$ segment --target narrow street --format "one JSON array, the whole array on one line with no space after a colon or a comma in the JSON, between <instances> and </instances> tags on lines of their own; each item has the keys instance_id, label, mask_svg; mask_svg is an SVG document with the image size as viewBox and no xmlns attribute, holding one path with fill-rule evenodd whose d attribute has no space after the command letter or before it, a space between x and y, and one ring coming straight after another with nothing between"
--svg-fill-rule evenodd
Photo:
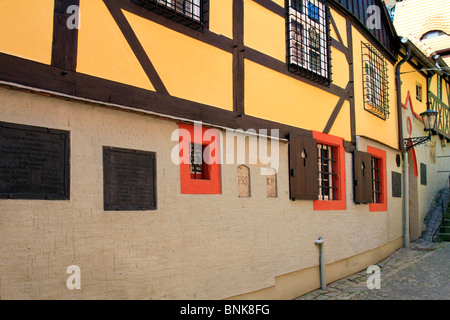
<instances>
[{"instance_id":1,"label":"narrow street","mask_svg":"<svg viewBox=\"0 0 450 320\"><path fill-rule=\"evenodd\" d=\"M411 244L409 248L401 248L376 265L380 268L381 289L369 289L366 282L372 274L365 270L335 282L328 285L326 290L316 290L298 298L297 300L450 300L450 292L449 278L450 272L450 242L442 242L434 243L420 240Z\"/></svg>"}]
</instances>

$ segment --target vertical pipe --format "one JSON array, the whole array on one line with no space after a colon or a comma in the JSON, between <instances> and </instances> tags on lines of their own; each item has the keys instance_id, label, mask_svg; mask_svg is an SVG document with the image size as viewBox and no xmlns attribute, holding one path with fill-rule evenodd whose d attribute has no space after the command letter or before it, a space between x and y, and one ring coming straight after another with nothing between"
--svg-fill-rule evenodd
<instances>
[{"instance_id":1,"label":"vertical pipe","mask_svg":"<svg viewBox=\"0 0 450 320\"><path fill-rule=\"evenodd\" d=\"M409 247L409 187L408 164L408 154L405 149L403 145L403 119L402 114L401 79L401 75L400 71L401 67L404 63L408 61L411 55L411 48L409 45L409 40L405 38L401 40L403 44L407 45L407 49L406 56L397 64L396 69L396 78L397 100L398 128L398 138L399 148L402 152L403 162L403 226L403 232L404 246L405 248Z\"/></svg>"},{"instance_id":2,"label":"vertical pipe","mask_svg":"<svg viewBox=\"0 0 450 320\"><path fill-rule=\"evenodd\" d=\"M322 237L319 237L316 241L315 239L315 244L319 246L319 259L320 279L320 286L322 290L326 290L326 286L325 267L325 263L323 249L323 243L324 241Z\"/></svg>"},{"instance_id":3,"label":"vertical pipe","mask_svg":"<svg viewBox=\"0 0 450 320\"><path fill-rule=\"evenodd\" d=\"M403 208L404 212L403 217L404 217L403 226L404 231L403 232L404 247L408 249L410 241L409 236L409 196L408 198L409 192L409 172L408 153L406 152L404 153L403 154L403 191Z\"/></svg>"}]
</instances>

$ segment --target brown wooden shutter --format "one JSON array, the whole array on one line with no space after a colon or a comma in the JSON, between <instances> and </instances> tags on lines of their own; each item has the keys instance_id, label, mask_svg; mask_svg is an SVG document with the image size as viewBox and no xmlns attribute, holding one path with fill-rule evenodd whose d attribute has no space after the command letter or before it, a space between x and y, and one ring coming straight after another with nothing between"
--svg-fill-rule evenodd
<instances>
[{"instance_id":1,"label":"brown wooden shutter","mask_svg":"<svg viewBox=\"0 0 450 320\"><path fill-rule=\"evenodd\" d=\"M355 150L353 154L354 154L354 200L356 204L365 204L373 202L372 199L372 179L371 158L371 154Z\"/></svg>"},{"instance_id":2,"label":"brown wooden shutter","mask_svg":"<svg viewBox=\"0 0 450 320\"><path fill-rule=\"evenodd\" d=\"M318 200L318 164L317 141L310 137L306 137L298 135L290 135L289 154L290 196L291 200Z\"/></svg>"}]
</instances>

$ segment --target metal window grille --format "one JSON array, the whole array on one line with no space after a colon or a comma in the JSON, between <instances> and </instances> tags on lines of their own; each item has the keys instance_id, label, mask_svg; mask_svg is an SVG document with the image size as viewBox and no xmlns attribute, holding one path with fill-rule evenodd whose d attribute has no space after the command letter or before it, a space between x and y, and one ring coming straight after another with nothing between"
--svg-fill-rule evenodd
<instances>
[{"instance_id":1,"label":"metal window grille","mask_svg":"<svg viewBox=\"0 0 450 320\"><path fill-rule=\"evenodd\" d=\"M191 177L195 179L202 179L203 177L203 152L204 150L203 145L190 143L190 169Z\"/></svg>"},{"instance_id":2,"label":"metal window grille","mask_svg":"<svg viewBox=\"0 0 450 320\"><path fill-rule=\"evenodd\" d=\"M322 84L327 85L331 83L329 21L329 14L327 5L325 0L288 0L287 13L288 17L287 22L287 35L288 43L287 58L289 71L311 79Z\"/></svg>"},{"instance_id":3,"label":"metal window grille","mask_svg":"<svg viewBox=\"0 0 450 320\"><path fill-rule=\"evenodd\" d=\"M388 74L387 62L379 52L372 46L370 44L362 43L363 80L364 100L364 108L368 111L382 119L386 120L389 116L389 97Z\"/></svg>"},{"instance_id":4,"label":"metal window grille","mask_svg":"<svg viewBox=\"0 0 450 320\"><path fill-rule=\"evenodd\" d=\"M142 6L148 9L165 16L171 19L186 25L195 29L202 29L205 22L205 18L206 14L205 10L206 6L203 4L208 0L130 0L134 3Z\"/></svg>"},{"instance_id":5,"label":"metal window grille","mask_svg":"<svg viewBox=\"0 0 450 320\"><path fill-rule=\"evenodd\" d=\"M375 203L381 203L381 188L382 184L380 170L380 159L375 157L371 157L372 177L372 202Z\"/></svg>"},{"instance_id":6,"label":"metal window grille","mask_svg":"<svg viewBox=\"0 0 450 320\"><path fill-rule=\"evenodd\" d=\"M334 147L327 145L321 144L317 144L318 152L318 157L319 179L319 200L337 200L336 196L338 191L337 184L336 162L335 153Z\"/></svg>"},{"instance_id":7,"label":"metal window grille","mask_svg":"<svg viewBox=\"0 0 450 320\"><path fill-rule=\"evenodd\" d=\"M211 180L211 167L208 161L209 159L209 155L204 153L208 145L204 145L195 143L190 143L190 175L191 179Z\"/></svg>"}]
</instances>

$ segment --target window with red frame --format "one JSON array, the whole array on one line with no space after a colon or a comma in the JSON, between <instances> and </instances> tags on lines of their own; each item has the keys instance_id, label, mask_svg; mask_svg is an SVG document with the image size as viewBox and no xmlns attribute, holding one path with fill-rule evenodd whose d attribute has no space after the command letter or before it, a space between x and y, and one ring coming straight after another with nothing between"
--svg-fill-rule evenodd
<instances>
[{"instance_id":1,"label":"window with red frame","mask_svg":"<svg viewBox=\"0 0 450 320\"><path fill-rule=\"evenodd\" d=\"M387 195L386 156L386 152L382 150L372 147L368 146L367 151L371 156L372 183L372 203L369 204L370 211L387 211Z\"/></svg>"},{"instance_id":2,"label":"window with red frame","mask_svg":"<svg viewBox=\"0 0 450 320\"><path fill-rule=\"evenodd\" d=\"M314 131L313 132L313 138L317 140L317 145L318 181L319 195L313 203L314 210L346 210L345 162L345 150L343 144L343 138L338 137Z\"/></svg>"},{"instance_id":3,"label":"window with red frame","mask_svg":"<svg viewBox=\"0 0 450 320\"><path fill-rule=\"evenodd\" d=\"M213 129L186 124L180 124L179 138L180 174L181 194L221 194L220 156L219 152L220 142L220 133L217 129Z\"/></svg>"}]
</instances>

